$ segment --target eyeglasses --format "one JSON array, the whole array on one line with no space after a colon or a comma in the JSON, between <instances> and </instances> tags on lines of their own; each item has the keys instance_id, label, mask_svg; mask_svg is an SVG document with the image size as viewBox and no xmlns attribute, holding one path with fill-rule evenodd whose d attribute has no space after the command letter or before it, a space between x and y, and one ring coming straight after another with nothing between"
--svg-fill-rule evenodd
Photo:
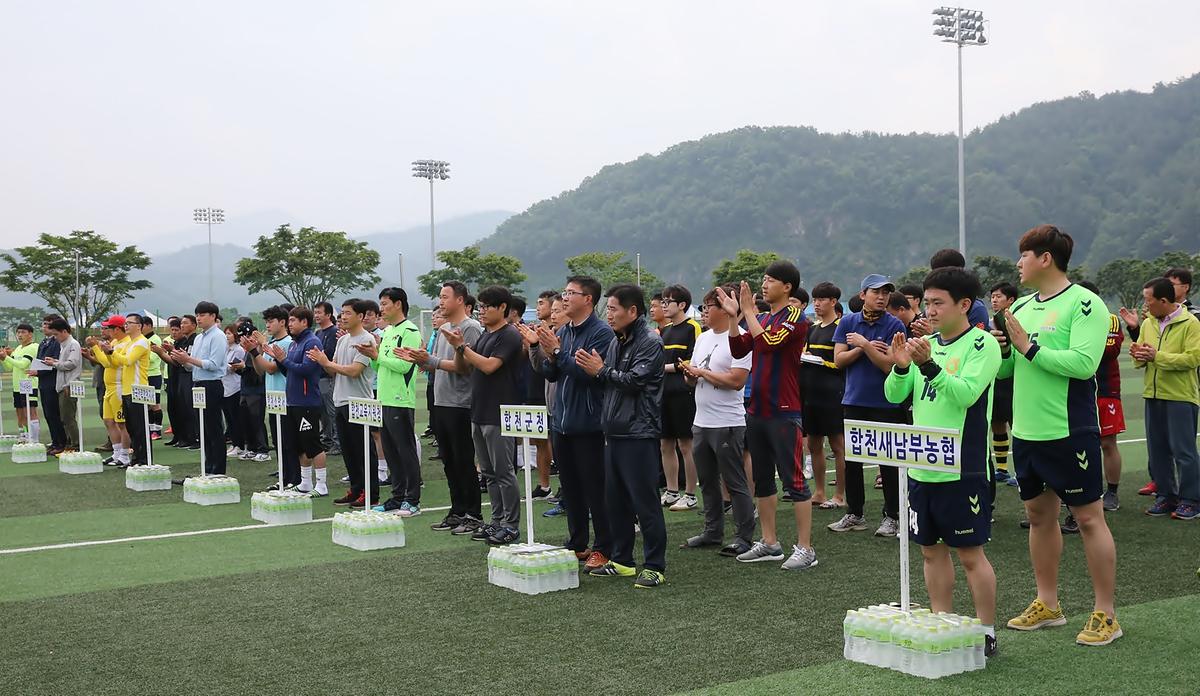
<instances>
[{"instance_id":1,"label":"eyeglasses","mask_svg":"<svg viewBox=\"0 0 1200 696\"><path fill-rule=\"evenodd\" d=\"M496 309L500 306L498 305L484 304L480 304L478 309L483 310Z\"/></svg>"},{"instance_id":2,"label":"eyeglasses","mask_svg":"<svg viewBox=\"0 0 1200 696\"><path fill-rule=\"evenodd\" d=\"M585 293L573 290L566 290L561 293L562 299L568 299L573 296L581 296L585 295Z\"/></svg>"}]
</instances>

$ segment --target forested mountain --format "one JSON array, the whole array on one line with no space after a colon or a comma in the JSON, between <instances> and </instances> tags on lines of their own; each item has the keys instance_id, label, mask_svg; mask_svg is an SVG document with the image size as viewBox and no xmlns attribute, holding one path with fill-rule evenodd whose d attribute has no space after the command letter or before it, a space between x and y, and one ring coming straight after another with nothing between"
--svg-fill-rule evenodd
<instances>
[{"instance_id":1,"label":"forested mountain","mask_svg":"<svg viewBox=\"0 0 1200 696\"><path fill-rule=\"evenodd\" d=\"M869 271L897 274L926 262L933 249L957 245L956 138L952 135L826 134L804 127L744 128L674 145L663 153L605 167L575 189L538 203L503 223L481 248L514 255L523 260L531 289L561 284L565 258L588 250L641 252L643 265L666 281L684 281L696 289L709 284L712 267L741 248L776 251L797 261L807 284L829 278L847 286ZM1097 97L1089 93L1031 106L968 135L966 143L968 255L1016 255L1016 236L1035 224L1052 221L1077 239L1076 261L1093 269L1117 256L1157 257L1162 251L1200 248L1200 79L1200 74L1144 93L1123 92Z\"/></svg>"}]
</instances>

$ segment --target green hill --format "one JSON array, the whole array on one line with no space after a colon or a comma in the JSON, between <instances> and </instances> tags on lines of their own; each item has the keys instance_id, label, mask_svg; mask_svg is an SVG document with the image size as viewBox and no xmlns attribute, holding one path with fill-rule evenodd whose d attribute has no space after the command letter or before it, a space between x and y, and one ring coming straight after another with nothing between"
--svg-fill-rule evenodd
<instances>
[{"instance_id":1,"label":"green hill","mask_svg":"<svg viewBox=\"0 0 1200 696\"><path fill-rule=\"evenodd\" d=\"M828 278L847 286L869 271L897 274L925 262L934 249L957 245L956 138L952 135L827 134L805 127L747 127L672 146L663 153L605 167L572 190L541 202L504 222L481 247L520 257L530 278L527 290L562 284L565 258L587 250L641 252L643 265L667 281L682 281L697 289L710 283L710 269L740 248L772 250L796 260L807 285ZM1123 92L1097 97L1089 93L1029 107L970 134L966 142L968 255L1015 255L1015 237L1035 224L1052 221L1077 239L1076 261L1093 269L1116 257L1154 258L1164 251L1200 249L1200 79L1198 75L1144 92Z\"/></svg>"}]
</instances>

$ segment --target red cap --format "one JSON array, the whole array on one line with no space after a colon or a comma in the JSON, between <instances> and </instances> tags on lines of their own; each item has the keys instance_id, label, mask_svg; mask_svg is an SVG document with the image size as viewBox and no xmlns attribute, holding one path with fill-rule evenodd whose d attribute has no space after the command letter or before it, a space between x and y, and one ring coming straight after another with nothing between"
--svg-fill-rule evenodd
<instances>
[{"instance_id":1,"label":"red cap","mask_svg":"<svg viewBox=\"0 0 1200 696\"><path fill-rule=\"evenodd\" d=\"M121 315L112 315L100 325L103 327L110 328L118 327L124 329L126 323L125 321L125 317Z\"/></svg>"}]
</instances>

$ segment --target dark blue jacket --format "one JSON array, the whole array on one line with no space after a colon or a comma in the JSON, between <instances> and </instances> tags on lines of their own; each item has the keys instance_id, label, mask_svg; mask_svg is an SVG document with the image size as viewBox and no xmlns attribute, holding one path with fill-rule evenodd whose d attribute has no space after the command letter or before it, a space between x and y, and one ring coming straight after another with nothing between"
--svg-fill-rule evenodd
<instances>
[{"instance_id":1,"label":"dark blue jacket","mask_svg":"<svg viewBox=\"0 0 1200 696\"><path fill-rule=\"evenodd\" d=\"M324 369L316 362L304 354L312 348L322 350L322 342L309 328L299 335L294 337L285 357L281 363L286 371L286 386L287 402L289 406L308 407L322 407L322 400L318 381L324 373Z\"/></svg>"},{"instance_id":2,"label":"dark blue jacket","mask_svg":"<svg viewBox=\"0 0 1200 696\"><path fill-rule=\"evenodd\" d=\"M539 365L539 372L549 381L557 383L551 428L555 432L566 435L602 433L601 413L604 389L602 383L588 375L575 363L574 354L577 349L594 350L603 357L614 339L614 331L593 313L579 327L569 323L556 332L560 343L560 350L557 357L546 355Z\"/></svg>"}]
</instances>

